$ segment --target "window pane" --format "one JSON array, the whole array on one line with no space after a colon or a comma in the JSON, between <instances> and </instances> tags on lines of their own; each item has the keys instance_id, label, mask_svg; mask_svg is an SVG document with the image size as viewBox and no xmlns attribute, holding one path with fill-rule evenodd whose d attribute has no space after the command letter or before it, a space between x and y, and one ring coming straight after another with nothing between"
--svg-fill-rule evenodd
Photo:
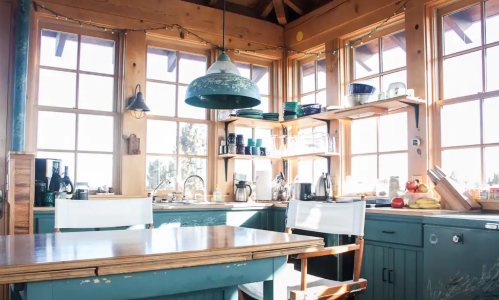
<instances>
[{"instance_id":1,"label":"window pane","mask_svg":"<svg viewBox=\"0 0 499 300\"><path fill-rule=\"evenodd\" d=\"M481 181L481 167L480 148L476 148L472 149L466 149L446 150L442 152L442 167L446 175L467 187L476 187L480 185Z\"/></svg>"},{"instance_id":2,"label":"window pane","mask_svg":"<svg viewBox=\"0 0 499 300\"><path fill-rule=\"evenodd\" d=\"M499 63L499 46L494 47L486 49L486 56L487 68L486 66L487 74L487 91L492 91L499 90L499 67L498 69ZM499 29L496 31L499 32Z\"/></svg>"},{"instance_id":3,"label":"window pane","mask_svg":"<svg viewBox=\"0 0 499 300\"><path fill-rule=\"evenodd\" d=\"M485 176L485 183L491 186L499 186L499 147L488 147L484 149L484 154Z\"/></svg>"},{"instance_id":4,"label":"window pane","mask_svg":"<svg viewBox=\"0 0 499 300\"><path fill-rule=\"evenodd\" d=\"M251 160L240 159L236 159L234 162L234 173L241 174L245 175L247 181L252 181L253 179L253 165Z\"/></svg>"},{"instance_id":5,"label":"window pane","mask_svg":"<svg viewBox=\"0 0 499 300\"><path fill-rule=\"evenodd\" d=\"M264 129L256 128L255 131L255 138L258 139L262 139L262 147L264 147L270 150L273 144L272 143L271 130L269 129Z\"/></svg>"},{"instance_id":6,"label":"window pane","mask_svg":"<svg viewBox=\"0 0 499 300\"><path fill-rule=\"evenodd\" d=\"M83 74L80 74L79 79L79 93L78 108L83 109L106 111L113 111L114 95L114 78L110 77L99 76Z\"/></svg>"},{"instance_id":7,"label":"window pane","mask_svg":"<svg viewBox=\"0 0 499 300\"><path fill-rule=\"evenodd\" d=\"M169 116L175 116L176 98L176 85L167 84L152 82L146 82L146 102L151 111L150 110L150 114L156 115Z\"/></svg>"},{"instance_id":8,"label":"window pane","mask_svg":"<svg viewBox=\"0 0 499 300\"><path fill-rule=\"evenodd\" d=\"M314 127L313 132L320 132L327 133L327 126L325 125L321 125L323 126L318 126Z\"/></svg>"},{"instance_id":9,"label":"window pane","mask_svg":"<svg viewBox=\"0 0 499 300\"><path fill-rule=\"evenodd\" d=\"M401 82L407 85L407 72L408 71L405 70L401 71L382 76L382 91L387 92L391 83L400 82Z\"/></svg>"},{"instance_id":10,"label":"window pane","mask_svg":"<svg viewBox=\"0 0 499 300\"><path fill-rule=\"evenodd\" d=\"M362 45L354 48L354 56L355 64L354 69L355 79L362 78L371 75L379 73L379 42L376 38L376 40Z\"/></svg>"},{"instance_id":11,"label":"window pane","mask_svg":"<svg viewBox=\"0 0 499 300\"><path fill-rule=\"evenodd\" d=\"M176 51L174 51L152 47L148 47L147 60L147 78L152 79L172 82L176 82L177 56Z\"/></svg>"},{"instance_id":12,"label":"window pane","mask_svg":"<svg viewBox=\"0 0 499 300\"><path fill-rule=\"evenodd\" d=\"M147 139L146 145L147 153L170 154L177 154L177 122L154 120L150 120L150 118L147 122Z\"/></svg>"},{"instance_id":13,"label":"window pane","mask_svg":"<svg viewBox=\"0 0 499 300\"><path fill-rule=\"evenodd\" d=\"M38 101L39 105L71 108L75 108L76 90L76 73L58 71L43 69L39 69L39 88Z\"/></svg>"},{"instance_id":14,"label":"window pane","mask_svg":"<svg viewBox=\"0 0 499 300\"><path fill-rule=\"evenodd\" d=\"M490 43L499 41L499 9L498 11L499 4L499 0L490 0L485 2L486 20L486 43Z\"/></svg>"},{"instance_id":15,"label":"window pane","mask_svg":"<svg viewBox=\"0 0 499 300\"><path fill-rule=\"evenodd\" d=\"M267 67L260 66L256 65L253 65L253 81L257 86L259 88L260 94L265 95L270 95L270 85L269 68Z\"/></svg>"},{"instance_id":16,"label":"window pane","mask_svg":"<svg viewBox=\"0 0 499 300\"><path fill-rule=\"evenodd\" d=\"M399 181L401 185L407 181L408 177L408 153L399 153L397 154L385 154L379 156L379 179L384 179L389 180L391 176L399 176Z\"/></svg>"},{"instance_id":17,"label":"window pane","mask_svg":"<svg viewBox=\"0 0 499 300\"><path fill-rule=\"evenodd\" d=\"M179 82L182 83L189 84L195 79L205 75L207 68L207 60L205 56L192 54L188 53L180 53L179 72Z\"/></svg>"},{"instance_id":18,"label":"window pane","mask_svg":"<svg viewBox=\"0 0 499 300\"><path fill-rule=\"evenodd\" d=\"M263 97L262 95L261 99L261 103L258 105L253 107L253 109L257 109L261 110L265 113L268 113L270 110L270 102L268 97Z\"/></svg>"},{"instance_id":19,"label":"window pane","mask_svg":"<svg viewBox=\"0 0 499 300\"><path fill-rule=\"evenodd\" d=\"M368 118L366 119L356 120L352 121L351 132L351 144L352 154L368 153L372 153L377 152L377 131L377 118Z\"/></svg>"},{"instance_id":20,"label":"window pane","mask_svg":"<svg viewBox=\"0 0 499 300\"><path fill-rule=\"evenodd\" d=\"M382 50L383 48L382 57L382 68L384 72L406 66L406 37L405 30L392 35L382 38Z\"/></svg>"},{"instance_id":21,"label":"window pane","mask_svg":"<svg viewBox=\"0 0 499 300\"><path fill-rule=\"evenodd\" d=\"M479 46L481 45L481 18L480 5L478 4L464 10L448 15L443 18L444 40L444 54L446 55L454 53Z\"/></svg>"},{"instance_id":22,"label":"window pane","mask_svg":"<svg viewBox=\"0 0 499 300\"><path fill-rule=\"evenodd\" d=\"M326 91L322 91L316 94L316 102L317 104L321 104L323 107L327 106L326 93Z\"/></svg>"},{"instance_id":23,"label":"window pane","mask_svg":"<svg viewBox=\"0 0 499 300\"><path fill-rule=\"evenodd\" d=\"M38 129L37 148L42 149L75 150L75 135L76 115L72 113L64 113L39 111L38 115Z\"/></svg>"},{"instance_id":24,"label":"window pane","mask_svg":"<svg viewBox=\"0 0 499 300\"><path fill-rule=\"evenodd\" d=\"M310 104L314 104L315 102L315 93L307 95L306 96L302 96L300 101L301 105Z\"/></svg>"},{"instance_id":25,"label":"window pane","mask_svg":"<svg viewBox=\"0 0 499 300\"><path fill-rule=\"evenodd\" d=\"M298 173L299 182L306 183L313 183L313 169L312 171L313 161L311 160L306 160L302 161L298 161ZM314 184L312 184L312 189L314 189Z\"/></svg>"},{"instance_id":26,"label":"window pane","mask_svg":"<svg viewBox=\"0 0 499 300\"><path fill-rule=\"evenodd\" d=\"M407 125L407 113L397 113L379 117L379 152L394 151L407 150L408 142L407 134L408 130Z\"/></svg>"},{"instance_id":27,"label":"window pane","mask_svg":"<svg viewBox=\"0 0 499 300\"><path fill-rule=\"evenodd\" d=\"M113 126L114 118L110 116L102 116L79 114L78 139L78 150L91 151L99 151L112 152L114 142L113 135L114 125Z\"/></svg>"},{"instance_id":28,"label":"window pane","mask_svg":"<svg viewBox=\"0 0 499 300\"><path fill-rule=\"evenodd\" d=\"M249 138L253 138L253 132L252 128L246 127L235 127L235 131L236 135L243 135L244 139L244 144L247 145L247 139Z\"/></svg>"},{"instance_id":29,"label":"window pane","mask_svg":"<svg viewBox=\"0 0 499 300\"><path fill-rule=\"evenodd\" d=\"M166 182L158 189L163 190L176 190L176 183L177 171L176 167L177 159L176 157L152 156L146 156L146 189L151 190L155 189L162 180L167 179L171 182L170 183Z\"/></svg>"},{"instance_id":30,"label":"window pane","mask_svg":"<svg viewBox=\"0 0 499 300\"><path fill-rule=\"evenodd\" d=\"M187 90L187 86L178 86L178 117L197 119L200 119L204 120L206 119L207 109L192 106L185 103L185 95Z\"/></svg>"},{"instance_id":31,"label":"window pane","mask_svg":"<svg viewBox=\"0 0 499 300\"><path fill-rule=\"evenodd\" d=\"M113 187L113 154L97 154L77 153L77 178L78 182L87 182L89 185L91 190L97 190L97 188L105 185L108 187Z\"/></svg>"},{"instance_id":32,"label":"window pane","mask_svg":"<svg viewBox=\"0 0 499 300\"><path fill-rule=\"evenodd\" d=\"M369 102L377 101L378 99L378 93L381 92L379 84L379 77L375 78L359 81L356 83L360 83L370 85L374 87L375 87L376 90L374 94L369 98Z\"/></svg>"},{"instance_id":33,"label":"window pane","mask_svg":"<svg viewBox=\"0 0 499 300\"><path fill-rule=\"evenodd\" d=\"M115 64L115 42L111 40L102 39L93 37L82 36L81 41L80 70L101 73L110 74L114 74Z\"/></svg>"},{"instance_id":34,"label":"window pane","mask_svg":"<svg viewBox=\"0 0 499 300\"><path fill-rule=\"evenodd\" d=\"M315 90L315 68L314 66L315 62L311 62L301 66L301 94L307 93Z\"/></svg>"},{"instance_id":35,"label":"window pane","mask_svg":"<svg viewBox=\"0 0 499 300\"><path fill-rule=\"evenodd\" d=\"M37 154L37 158L42 158L61 159L62 161L61 170L64 171L66 165L69 169L69 173L68 175L73 182L74 185L75 181L75 154L73 153L57 152L50 152L38 151Z\"/></svg>"},{"instance_id":36,"label":"window pane","mask_svg":"<svg viewBox=\"0 0 499 300\"><path fill-rule=\"evenodd\" d=\"M77 66L78 36L79 35L55 31L47 30L43 29L41 34L40 55L40 65L60 68L71 69L75 70Z\"/></svg>"},{"instance_id":37,"label":"window pane","mask_svg":"<svg viewBox=\"0 0 499 300\"><path fill-rule=\"evenodd\" d=\"M255 165L255 171L270 171L271 175L272 173L272 164L270 160L258 159L254 161Z\"/></svg>"},{"instance_id":38,"label":"window pane","mask_svg":"<svg viewBox=\"0 0 499 300\"><path fill-rule=\"evenodd\" d=\"M310 134L314 131L313 127L309 127L307 128L299 129L298 132L299 136L301 134Z\"/></svg>"},{"instance_id":39,"label":"window pane","mask_svg":"<svg viewBox=\"0 0 499 300\"><path fill-rule=\"evenodd\" d=\"M237 62L236 60L235 65L238 69L240 73L240 75L246 78L251 79L251 66L249 63Z\"/></svg>"},{"instance_id":40,"label":"window pane","mask_svg":"<svg viewBox=\"0 0 499 300\"><path fill-rule=\"evenodd\" d=\"M369 181L373 181L377 179L377 155L367 155L365 156L356 156L352 157L352 164L351 168L352 176L358 179Z\"/></svg>"},{"instance_id":41,"label":"window pane","mask_svg":"<svg viewBox=\"0 0 499 300\"><path fill-rule=\"evenodd\" d=\"M499 119L497 113L499 110L499 98L491 98L483 100L483 131L484 129L483 135L484 143L499 143Z\"/></svg>"},{"instance_id":42,"label":"window pane","mask_svg":"<svg viewBox=\"0 0 499 300\"><path fill-rule=\"evenodd\" d=\"M327 159L318 159L313 161L314 168L313 173L313 186L314 184L315 185L323 173L327 173L328 172ZM314 190L315 190L315 186L314 185Z\"/></svg>"},{"instance_id":43,"label":"window pane","mask_svg":"<svg viewBox=\"0 0 499 300\"><path fill-rule=\"evenodd\" d=\"M207 147L208 131L208 125L204 124L185 123L180 122L180 154L193 155L208 155Z\"/></svg>"},{"instance_id":44,"label":"window pane","mask_svg":"<svg viewBox=\"0 0 499 300\"><path fill-rule=\"evenodd\" d=\"M479 144L480 142L480 113L479 100L443 106L441 108L441 138L443 147L457 146Z\"/></svg>"},{"instance_id":45,"label":"window pane","mask_svg":"<svg viewBox=\"0 0 499 300\"><path fill-rule=\"evenodd\" d=\"M191 175L196 175L201 176L207 185L207 177L206 173L207 163L207 159L201 158L188 158L180 157L180 170L181 180L179 183L179 187L183 189L185 179ZM197 178L193 178L188 181L186 186L186 190L203 190L203 185L201 181Z\"/></svg>"},{"instance_id":46,"label":"window pane","mask_svg":"<svg viewBox=\"0 0 499 300\"><path fill-rule=\"evenodd\" d=\"M317 61L317 89L322 89L326 88L326 59L322 59Z\"/></svg>"},{"instance_id":47,"label":"window pane","mask_svg":"<svg viewBox=\"0 0 499 300\"><path fill-rule=\"evenodd\" d=\"M475 94L482 91L482 64L481 51L476 51L471 53L462 55L444 60L444 99L449 99L462 96ZM463 71L467 75L463 77Z\"/></svg>"}]
</instances>

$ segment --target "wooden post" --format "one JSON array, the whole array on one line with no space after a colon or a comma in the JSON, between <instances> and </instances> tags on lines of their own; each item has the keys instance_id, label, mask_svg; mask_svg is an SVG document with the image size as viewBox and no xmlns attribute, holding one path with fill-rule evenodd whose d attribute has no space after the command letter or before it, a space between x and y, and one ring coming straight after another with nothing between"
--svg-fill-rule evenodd
<instances>
[{"instance_id":1,"label":"wooden post","mask_svg":"<svg viewBox=\"0 0 499 300\"><path fill-rule=\"evenodd\" d=\"M360 247L359 249L355 251L354 266L354 276L353 281L355 282L359 281L360 277L362 263L364 246L364 241L363 236L358 236L356 240L356 244L361 246Z\"/></svg>"},{"instance_id":2,"label":"wooden post","mask_svg":"<svg viewBox=\"0 0 499 300\"><path fill-rule=\"evenodd\" d=\"M306 278L308 270L308 259L306 258L302 259L301 260L301 290L304 291L306 290L307 286L306 282Z\"/></svg>"},{"instance_id":3,"label":"wooden post","mask_svg":"<svg viewBox=\"0 0 499 300\"><path fill-rule=\"evenodd\" d=\"M34 196L35 170L35 154L24 152L9 152L7 159L7 177L8 181L7 186L7 197L9 216L9 234L33 234L33 218Z\"/></svg>"}]
</instances>

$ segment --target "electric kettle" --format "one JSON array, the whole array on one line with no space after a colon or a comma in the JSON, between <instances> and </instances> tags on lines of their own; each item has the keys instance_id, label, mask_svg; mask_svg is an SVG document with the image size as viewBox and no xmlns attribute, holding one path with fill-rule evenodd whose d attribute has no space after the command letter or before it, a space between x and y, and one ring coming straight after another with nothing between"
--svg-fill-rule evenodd
<instances>
[{"instance_id":1,"label":"electric kettle","mask_svg":"<svg viewBox=\"0 0 499 300\"><path fill-rule=\"evenodd\" d=\"M327 200L331 195L331 184L330 177L328 173L322 173L322 176L320 176L317 182L315 190L315 195L316 200Z\"/></svg>"},{"instance_id":2,"label":"electric kettle","mask_svg":"<svg viewBox=\"0 0 499 300\"><path fill-rule=\"evenodd\" d=\"M240 182L236 184L235 199L235 201L240 202L246 202L249 196L250 197L252 194L252 190L251 186L246 183L246 181L238 181ZM246 194L246 187L249 187L250 191L250 193L248 197Z\"/></svg>"}]
</instances>

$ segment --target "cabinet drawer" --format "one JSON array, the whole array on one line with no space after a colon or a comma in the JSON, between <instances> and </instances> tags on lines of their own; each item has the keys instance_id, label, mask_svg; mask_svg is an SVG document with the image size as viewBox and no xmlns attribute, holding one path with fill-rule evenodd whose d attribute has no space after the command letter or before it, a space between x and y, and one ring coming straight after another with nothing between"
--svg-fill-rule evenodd
<instances>
[{"instance_id":1,"label":"cabinet drawer","mask_svg":"<svg viewBox=\"0 0 499 300\"><path fill-rule=\"evenodd\" d=\"M398 244L402 244L414 246L422 246L422 240L423 228L422 224L409 223L385 221L370 220L366 220L365 225L365 239L368 240L383 242Z\"/></svg>"}]
</instances>

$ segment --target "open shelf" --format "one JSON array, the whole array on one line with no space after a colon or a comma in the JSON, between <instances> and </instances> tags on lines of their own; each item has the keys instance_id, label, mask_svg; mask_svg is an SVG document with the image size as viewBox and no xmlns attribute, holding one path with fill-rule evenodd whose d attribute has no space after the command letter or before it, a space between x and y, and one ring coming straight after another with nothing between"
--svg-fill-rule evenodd
<instances>
[{"instance_id":1,"label":"open shelf","mask_svg":"<svg viewBox=\"0 0 499 300\"><path fill-rule=\"evenodd\" d=\"M281 158L285 160L298 159L307 159L321 157L331 157L340 156L340 154L339 153L327 152L318 152L316 153L302 154L294 155L284 156Z\"/></svg>"},{"instance_id":2,"label":"open shelf","mask_svg":"<svg viewBox=\"0 0 499 300\"><path fill-rule=\"evenodd\" d=\"M280 122L282 126L288 127L292 127L313 126L318 126L325 125L325 122L315 118L313 117L317 115L309 115L311 116L306 116L295 119L283 121Z\"/></svg>"},{"instance_id":3,"label":"open shelf","mask_svg":"<svg viewBox=\"0 0 499 300\"><path fill-rule=\"evenodd\" d=\"M254 159L273 160L279 159L279 158L268 156L249 155L233 154L221 154L217 157L221 160L222 159L228 159L232 158L239 159L253 160Z\"/></svg>"},{"instance_id":4,"label":"open shelf","mask_svg":"<svg viewBox=\"0 0 499 300\"><path fill-rule=\"evenodd\" d=\"M220 120L220 122L225 123L230 123L237 122L238 124L256 127L269 128L281 127L281 122L279 121L273 121L260 119L256 119L240 117L230 117L230 118L222 120Z\"/></svg>"}]
</instances>

